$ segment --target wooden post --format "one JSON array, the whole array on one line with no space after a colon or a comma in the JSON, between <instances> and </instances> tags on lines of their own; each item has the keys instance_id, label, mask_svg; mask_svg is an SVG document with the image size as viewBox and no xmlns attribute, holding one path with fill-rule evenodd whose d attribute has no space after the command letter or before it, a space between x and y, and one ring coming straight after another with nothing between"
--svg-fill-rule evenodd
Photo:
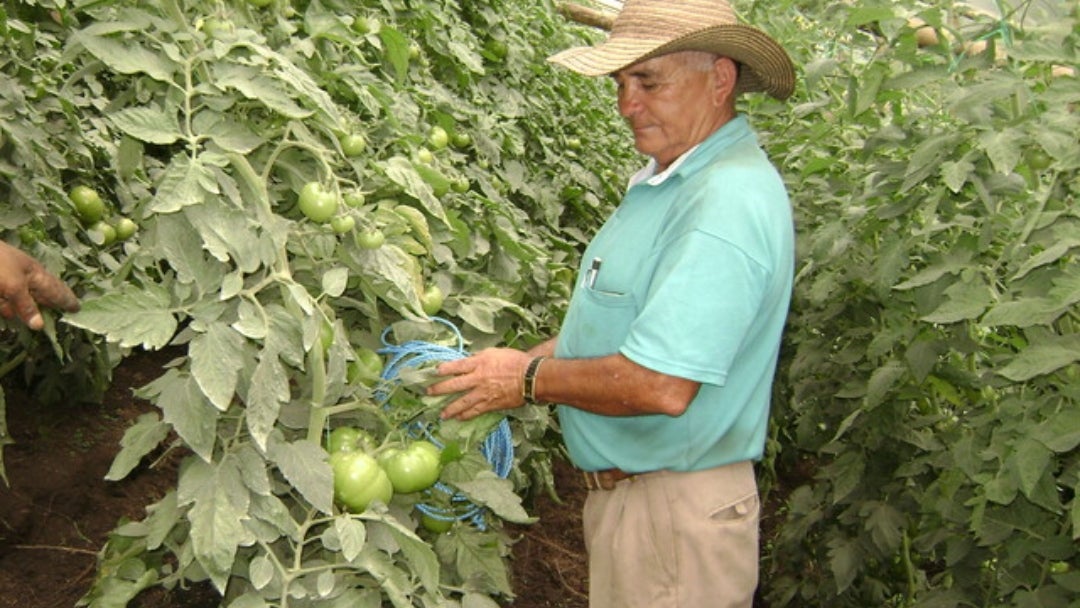
<instances>
[{"instance_id":1,"label":"wooden post","mask_svg":"<svg viewBox=\"0 0 1080 608\"><path fill-rule=\"evenodd\" d=\"M584 25L604 30L610 30L614 21L614 15L576 4L568 3L559 3L557 7L560 14L571 20Z\"/></svg>"}]
</instances>

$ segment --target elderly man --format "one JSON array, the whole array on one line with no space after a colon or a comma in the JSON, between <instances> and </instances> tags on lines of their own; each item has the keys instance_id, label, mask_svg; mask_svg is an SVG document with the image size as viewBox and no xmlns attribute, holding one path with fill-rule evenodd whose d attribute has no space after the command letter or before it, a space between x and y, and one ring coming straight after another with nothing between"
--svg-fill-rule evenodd
<instances>
[{"instance_id":1,"label":"elderly man","mask_svg":"<svg viewBox=\"0 0 1080 608\"><path fill-rule=\"evenodd\" d=\"M792 286L794 238L790 206L783 182L734 103L741 92L762 91L782 100L792 93L795 72L784 50L763 32L739 23L727 2L707 0L627 0L605 43L560 52L549 61L586 75L611 75L618 87L618 109L633 132L636 148L651 159L632 179L622 202L587 247L571 303L558 336L527 351L489 348L465 359L444 363L437 370L446 377L429 389L432 394L462 393L443 410L443 417L467 419L486 412L536 403L555 403L571 461L583 471L589 490L583 517L589 559L591 608L750 607L758 579L759 504L753 465L763 454L772 384Z\"/></svg>"},{"instance_id":2,"label":"elderly man","mask_svg":"<svg viewBox=\"0 0 1080 608\"><path fill-rule=\"evenodd\" d=\"M44 320L37 305L52 307L71 312L79 310L79 302L70 288L38 262L20 250L4 242L0 242L0 314L5 318L19 317L30 329L39 330L44 326Z\"/></svg>"}]
</instances>

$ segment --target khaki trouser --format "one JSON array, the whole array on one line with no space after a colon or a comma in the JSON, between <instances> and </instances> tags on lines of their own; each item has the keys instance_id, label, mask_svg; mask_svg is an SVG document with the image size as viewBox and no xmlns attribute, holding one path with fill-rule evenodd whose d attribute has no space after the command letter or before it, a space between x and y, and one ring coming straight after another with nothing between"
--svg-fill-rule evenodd
<instances>
[{"instance_id":1,"label":"khaki trouser","mask_svg":"<svg viewBox=\"0 0 1080 608\"><path fill-rule=\"evenodd\" d=\"M750 608L758 581L759 529L760 507L752 463L745 462L707 470L687 473L655 472L620 481L613 490L591 490L585 502L583 524L589 560L589 608Z\"/></svg>"}]
</instances>

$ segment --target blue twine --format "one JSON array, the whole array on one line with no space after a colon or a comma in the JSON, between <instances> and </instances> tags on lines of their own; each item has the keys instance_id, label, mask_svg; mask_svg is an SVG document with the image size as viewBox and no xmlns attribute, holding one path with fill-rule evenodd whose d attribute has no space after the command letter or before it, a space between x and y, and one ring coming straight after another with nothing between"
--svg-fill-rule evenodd
<instances>
[{"instance_id":1,"label":"blue twine","mask_svg":"<svg viewBox=\"0 0 1080 608\"><path fill-rule=\"evenodd\" d=\"M375 391L375 399L385 406L389 398L390 389L399 383L399 373L406 368L416 368L428 363L456 360L469 356L464 347L464 340L459 330L453 323L438 317L431 317L432 321L441 323L451 329L457 339L457 347L452 347L421 340L411 340L401 344L391 344L387 338L392 328L386 327L381 336L383 347L376 352L389 357L384 366L379 387ZM441 521L468 520L480 530L487 529L483 508L470 501L467 496L445 483L437 482L432 488L425 490L426 494L440 493L449 500L450 507L429 503L417 503L416 508L430 517ZM505 479L511 471L514 453L511 429L507 419L503 418L481 443L481 453L492 466L496 475ZM413 424L409 432L414 436L422 435L441 449L445 446L431 433L431 425L418 422Z\"/></svg>"}]
</instances>

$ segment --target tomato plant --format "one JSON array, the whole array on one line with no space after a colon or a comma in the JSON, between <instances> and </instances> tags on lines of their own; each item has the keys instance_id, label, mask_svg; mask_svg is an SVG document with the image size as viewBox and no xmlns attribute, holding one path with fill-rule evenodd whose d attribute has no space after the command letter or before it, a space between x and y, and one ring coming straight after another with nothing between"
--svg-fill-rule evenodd
<instances>
[{"instance_id":1,"label":"tomato plant","mask_svg":"<svg viewBox=\"0 0 1080 608\"><path fill-rule=\"evenodd\" d=\"M494 15L514 58L551 51L581 40L549 7L527 2L413 3L406 12L381 2L225 3L195 0L183 3L69 3L53 12L22 1L5 6L0 127L11 208L2 219L78 289L84 308L46 328L25 377L45 391L75 390L90 399L103 394L117 359L134 350L178 349L177 361L139 391L156 409L133 424L108 475L112 481L134 476L168 436L184 449L174 489L147 507L144 520L121 525L101 554L101 567L86 603L123 605L148 584L180 588L206 580L231 604L384 605L480 604L512 599L504 522L529 522L519 498L535 484L551 485L548 411L508 422L522 451L500 479L480 452L485 430L443 426L404 373L401 387L382 380L363 346L391 337L447 341L446 330L424 318L422 298L429 283L469 293L443 311L470 345L508 338L520 347L551 333L566 295L549 291L550 277L576 266L576 245L614 200L598 176L605 166L629 164L634 156L604 98L610 85L558 72L540 80L526 61L490 64L482 48ZM376 445L399 443L408 426L422 421L455 453L442 467L445 481L478 509L476 517L439 537L440 550L417 533L416 495L377 493L386 508L340 482L377 474L322 449L328 428L368 428ZM556 164L558 133L569 123L595 130L602 156ZM91 185L108 198L95 222L86 221L57 184ZM593 195L590 205L565 209L553 194L572 182ZM122 246L101 247L104 221L126 234L132 226L138 225ZM93 372L85 382L69 381L80 370ZM124 574L138 569L147 575L133 582Z\"/></svg>"},{"instance_id":2,"label":"tomato plant","mask_svg":"<svg viewBox=\"0 0 1080 608\"><path fill-rule=\"evenodd\" d=\"M390 480L395 492L410 493L430 488L438 479L442 469L439 448L430 442L419 439L402 448L389 448L378 456L378 464L383 468Z\"/></svg>"}]
</instances>

